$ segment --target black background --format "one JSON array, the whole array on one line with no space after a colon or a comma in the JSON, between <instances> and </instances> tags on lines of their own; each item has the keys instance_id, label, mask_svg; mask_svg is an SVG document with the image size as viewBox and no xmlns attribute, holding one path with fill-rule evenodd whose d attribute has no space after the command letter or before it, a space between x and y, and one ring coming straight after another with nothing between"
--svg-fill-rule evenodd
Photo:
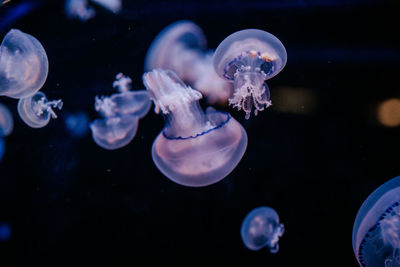
<instances>
[{"instance_id":1,"label":"black background","mask_svg":"<svg viewBox=\"0 0 400 267\"><path fill-rule=\"evenodd\" d=\"M85 23L65 18L62 1L33 1L36 7L28 14L7 24L4 20L0 32L1 39L10 28L17 28L36 37L43 44L49 59L49 76L42 90L51 99L63 98L64 105L59 118L40 130L30 128L17 116L17 100L1 97L0 101L8 106L14 115L15 125L13 133L5 139L6 151L0 166L0 221L7 222L12 226L12 238L7 242L0 243L0 255L16 262L28 257L40 262L56 256L55 266L82 257L94 260L124 261L130 265L144 266L138 262L183 263L187 266L199 264L210 266L215 264L253 266L357 266L352 249L352 228L357 211L364 200L376 187L399 174L400 127L388 128L377 123L376 112L379 103L389 98L400 97L399 85L400 39L397 26L400 7L395 1L275 1L163 1L124 1L123 11L117 16L95 5L97 16ZM180 19L194 20L205 31L209 48L216 48L223 39L235 31L248 28L259 28L272 33L282 41L288 51L288 61L284 70L268 82L273 103L287 103L278 90L290 86L314 95L313 108L309 113L301 112L301 101L297 112L281 112L277 104L246 121L243 114L228 107L215 106L231 113L246 129L248 136L248 149L236 169L220 183L201 188L184 187L170 181L157 170L151 159L151 144L163 126L162 117L151 112L140 121L136 137L128 146L114 151L107 151L97 146L89 134L84 139L73 139L63 125L67 113L83 109L93 121L98 116L94 110L94 95L115 93L110 85L119 71L133 78L133 89L143 89L142 79L144 56L154 37L166 26ZM250 210L263 205L273 207L279 214L286 231L280 242L280 251L274 256L265 249L255 252L246 249L241 240L240 227L243 219ZM12 1L0 8L0 22L21 2Z\"/></svg>"}]
</instances>

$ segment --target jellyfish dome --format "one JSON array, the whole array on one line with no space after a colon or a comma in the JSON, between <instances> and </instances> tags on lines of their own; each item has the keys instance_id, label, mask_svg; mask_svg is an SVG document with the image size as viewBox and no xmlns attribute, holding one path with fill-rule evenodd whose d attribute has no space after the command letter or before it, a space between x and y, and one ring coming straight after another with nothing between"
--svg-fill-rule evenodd
<instances>
[{"instance_id":1,"label":"jellyfish dome","mask_svg":"<svg viewBox=\"0 0 400 267\"><path fill-rule=\"evenodd\" d=\"M43 47L37 39L30 35L16 29L12 29L7 33L2 42L0 48L0 95L4 95L13 98L22 98L30 96L36 93L43 85L47 79L48 69L48 60L47 55Z\"/></svg>"},{"instance_id":2,"label":"jellyfish dome","mask_svg":"<svg viewBox=\"0 0 400 267\"><path fill-rule=\"evenodd\" d=\"M38 92L32 96L25 98L21 98L18 103L18 112L21 119L29 126L33 128L41 128L45 126L50 122L50 118L56 119L57 117L56 113L53 110L53 108L61 109L63 104L61 100L48 101L48 100L45 94L41 92Z\"/></svg>"},{"instance_id":3,"label":"jellyfish dome","mask_svg":"<svg viewBox=\"0 0 400 267\"><path fill-rule=\"evenodd\" d=\"M279 238L283 235L284 231L284 225L279 222L279 217L276 211L269 207L263 206L254 209L248 213L243 221L241 228L241 234L242 240L246 247L251 250L259 250L264 247L268 247L271 253L277 253L279 249L279 243L278 245Z\"/></svg>"},{"instance_id":4,"label":"jellyfish dome","mask_svg":"<svg viewBox=\"0 0 400 267\"><path fill-rule=\"evenodd\" d=\"M352 238L353 250L360 266L366 267L370 266L377 267L391 267L400 266L400 175L383 184L369 195L360 208L357 214L354 224Z\"/></svg>"},{"instance_id":5,"label":"jellyfish dome","mask_svg":"<svg viewBox=\"0 0 400 267\"><path fill-rule=\"evenodd\" d=\"M4 136L8 136L12 132L14 124L12 115L8 108L4 105L0 103L0 137Z\"/></svg>"},{"instance_id":6,"label":"jellyfish dome","mask_svg":"<svg viewBox=\"0 0 400 267\"><path fill-rule=\"evenodd\" d=\"M143 75L143 82L150 93L155 106L155 112L163 114L166 121L165 127L155 140L152 147L152 157L155 164L162 173L171 180L182 185L196 187L205 186L218 182L229 174L236 166L243 156L247 146L247 134L241 125L227 113L218 111L209 107L204 114L198 102L202 95L183 83L174 72L160 69L156 69Z\"/></svg>"},{"instance_id":7,"label":"jellyfish dome","mask_svg":"<svg viewBox=\"0 0 400 267\"><path fill-rule=\"evenodd\" d=\"M234 88L233 97L229 99L229 104L245 111L247 120L250 116L253 105L255 115L271 105L269 94L269 89L265 83L265 81L275 76L282 70L286 63L287 57L285 48L278 38L268 32L256 29L247 29L233 33L221 42L214 53L213 62L214 68L219 76L229 81L233 82Z\"/></svg>"},{"instance_id":8,"label":"jellyfish dome","mask_svg":"<svg viewBox=\"0 0 400 267\"><path fill-rule=\"evenodd\" d=\"M206 49L206 38L201 28L192 21L182 20L174 23L165 28L161 33L159 33L152 43L146 55L145 64L145 70L150 71L157 68L165 69L169 69L175 72L180 79L189 84L206 96L208 102L213 103L219 102L224 103L231 95L233 89L231 84L218 76L213 67L212 59L213 51Z\"/></svg>"}]
</instances>

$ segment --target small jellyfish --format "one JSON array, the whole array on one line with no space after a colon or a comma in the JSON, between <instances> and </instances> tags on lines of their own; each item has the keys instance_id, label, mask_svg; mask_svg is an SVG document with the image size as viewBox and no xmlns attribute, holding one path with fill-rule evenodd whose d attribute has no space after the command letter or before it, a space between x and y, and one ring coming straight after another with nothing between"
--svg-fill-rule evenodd
<instances>
[{"instance_id":1,"label":"small jellyfish","mask_svg":"<svg viewBox=\"0 0 400 267\"><path fill-rule=\"evenodd\" d=\"M11 226L6 222L0 222L0 242L4 242L8 241L11 237L12 233Z\"/></svg>"},{"instance_id":2,"label":"small jellyfish","mask_svg":"<svg viewBox=\"0 0 400 267\"><path fill-rule=\"evenodd\" d=\"M370 266L377 267L396 267L400 266L400 175L383 184L369 195L360 208L358 212L354 223L352 237L353 250L360 265L364 267Z\"/></svg>"},{"instance_id":3,"label":"small jellyfish","mask_svg":"<svg viewBox=\"0 0 400 267\"><path fill-rule=\"evenodd\" d=\"M66 13L67 17L72 18L70 19L77 18L82 21L86 21L94 17L96 13L94 9L90 7L87 0L66 0L64 8ZM91 0L95 3L114 13L118 13L121 9L122 5L121 0Z\"/></svg>"},{"instance_id":4,"label":"small jellyfish","mask_svg":"<svg viewBox=\"0 0 400 267\"><path fill-rule=\"evenodd\" d=\"M8 108L4 105L0 103L0 137L10 135L13 129L14 124L12 115Z\"/></svg>"},{"instance_id":5,"label":"small jellyfish","mask_svg":"<svg viewBox=\"0 0 400 267\"><path fill-rule=\"evenodd\" d=\"M67 115L65 121L65 126L69 134L74 137L79 138L85 137L89 129L89 118L88 116L85 112L81 111L77 111L79 112L72 113Z\"/></svg>"},{"instance_id":6,"label":"small jellyfish","mask_svg":"<svg viewBox=\"0 0 400 267\"><path fill-rule=\"evenodd\" d=\"M5 151L5 145L4 140L2 136L0 136L0 163L2 159Z\"/></svg>"},{"instance_id":7,"label":"small jellyfish","mask_svg":"<svg viewBox=\"0 0 400 267\"><path fill-rule=\"evenodd\" d=\"M40 128L46 126L49 122L51 118L56 119L57 117L56 113L53 110L53 108L61 109L63 104L61 100L48 101L48 100L45 94L41 92L38 92L32 96L25 98L20 99L18 103L18 112L21 119L29 126L33 128Z\"/></svg>"},{"instance_id":8,"label":"small jellyfish","mask_svg":"<svg viewBox=\"0 0 400 267\"><path fill-rule=\"evenodd\" d=\"M146 55L145 64L145 70L150 71L157 68L165 69L169 69L175 72L180 79L189 84L206 96L209 103L225 103L232 93L232 84L219 77L214 69L212 59L213 51L206 49L206 39L203 32L200 27L191 21L183 20L174 23L165 28L154 40L149 49Z\"/></svg>"},{"instance_id":9,"label":"small jellyfish","mask_svg":"<svg viewBox=\"0 0 400 267\"><path fill-rule=\"evenodd\" d=\"M3 95L13 98L22 98L30 96L36 93L43 85L47 79L48 69L48 59L45 51L43 47L37 39L30 35L22 32L16 29L12 29L7 33L2 42L0 48L0 96Z\"/></svg>"},{"instance_id":10,"label":"small jellyfish","mask_svg":"<svg viewBox=\"0 0 400 267\"><path fill-rule=\"evenodd\" d=\"M269 207L263 206L254 209L248 213L243 221L241 228L241 234L242 240L246 247L251 250L259 250L267 245L271 253L277 253L279 249L279 243L278 245L279 238L283 235L284 231L284 225L279 222L279 217L276 211Z\"/></svg>"},{"instance_id":11,"label":"small jellyfish","mask_svg":"<svg viewBox=\"0 0 400 267\"><path fill-rule=\"evenodd\" d=\"M234 88L233 97L229 99L229 104L235 107L239 110L243 109L246 114L246 119L249 119L253 106L255 115L271 105L269 89L265 81L278 74L286 64L287 56L285 48L281 42L273 35L267 32L256 29L247 29L233 33L221 42L214 54L213 62L215 70L219 76L229 81L233 82Z\"/></svg>"},{"instance_id":12,"label":"small jellyfish","mask_svg":"<svg viewBox=\"0 0 400 267\"><path fill-rule=\"evenodd\" d=\"M143 82L150 93L155 106L155 112L163 114L166 121L165 127L155 140L152 147L152 158L159 170L167 177L178 184L195 187L205 186L218 182L229 174L238 164L245 152L247 145L247 134L241 125L227 113L217 111L209 106L204 114L198 102L202 96L200 92L192 89L181 81L174 72L168 70L156 69L143 75Z\"/></svg>"},{"instance_id":13,"label":"small jellyfish","mask_svg":"<svg viewBox=\"0 0 400 267\"><path fill-rule=\"evenodd\" d=\"M90 127L94 141L101 147L105 149L111 150L118 149L125 146L131 142L135 135L137 130L138 122L139 118L137 116L129 115L123 115L119 116L113 117L108 117L101 119L97 119L89 125Z\"/></svg>"}]
</instances>

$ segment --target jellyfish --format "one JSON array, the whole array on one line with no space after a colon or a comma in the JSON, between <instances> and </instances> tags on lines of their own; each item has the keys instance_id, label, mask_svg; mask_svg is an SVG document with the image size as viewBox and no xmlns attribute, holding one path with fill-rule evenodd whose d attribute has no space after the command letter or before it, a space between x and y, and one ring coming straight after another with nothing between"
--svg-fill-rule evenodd
<instances>
[{"instance_id":1,"label":"jellyfish","mask_svg":"<svg viewBox=\"0 0 400 267\"><path fill-rule=\"evenodd\" d=\"M18 112L21 119L29 126L33 128L41 128L45 126L49 123L51 117L56 120L57 116L53 109L57 108L61 110L63 103L61 100L57 100L49 101L44 93L39 91L32 96L25 98L21 98L18 103Z\"/></svg>"},{"instance_id":2,"label":"jellyfish","mask_svg":"<svg viewBox=\"0 0 400 267\"><path fill-rule=\"evenodd\" d=\"M0 222L0 242L5 242L9 240L11 238L12 232L10 224L6 222Z\"/></svg>"},{"instance_id":3,"label":"jellyfish","mask_svg":"<svg viewBox=\"0 0 400 267\"><path fill-rule=\"evenodd\" d=\"M93 8L88 5L88 0L66 0L64 8L66 13L67 17L72 18L77 18L83 21L87 21L95 16L96 12ZM122 3L121 5L121 0L93 0L91 1L105 8L114 13L118 13L121 9Z\"/></svg>"},{"instance_id":4,"label":"jellyfish","mask_svg":"<svg viewBox=\"0 0 400 267\"><path fill-rule=\"evenodd\" d=\"M89 128L89 119L88 115L84 112L83 111L79 111L74 113L68 114L65 120L65 126L69 134L74 137L79 138L85 137L87 133Z\"/></svg>"},{"instance_id":5,"label":"jellyfish","mask_svg":"<svg viewBox=\"0 0 400 267\"><path fill-rule=\"evenodd\" d=\"M4 105L0 103L0 137L10 135L13 129L14 124L12 115L8 108Z\"/></svg>"},{"instance_id":6,"label":"jellyfish","mask_svg":"<svg viewBox=\"0 0 400 267\"><path fill-rule=\"evenodd\" d=\"M391 267L400 266L400 175L383 184L369 195L360 208L358 212L354 223L352 237L353 250L360 266L366 267L370 266L377 267Z\"/></svg>"},{"instance_id":7,"label":"jellyfish","mask_svg":"<svg viewBox=\"0 0 400 267\"><path fill-rule=\"evenodd\" d=\"M220 43L215 52L213 58L213 65L218 75L228 81L233 82L234 89L233 96L228 103L239 110L243 109L246 114L246 119L250 119L249 118L254 105L254 115L271 105L269 89L265 81L278 74L286 64L287 56L285 48L281 42L273 35L267 32L256 29L246 29L234 33L229 36Z\"/></svg>"},{"instance_id":8,"label":"jellyfish","mask_svg":"<svg viewBox=\"0 0 400 267\"><path fill-rule=\"evenodd\" d=\"M189 84L206 96L208 102L212 104L217 103L226 103L227 99L231 96L233 88L231 84L218 76L214 69L212 61L213 50L206 50L206 39L201 28L191 21L184 20L173 23L163 30L153 41L146 55L145 64L145 70L150 71L157 68L165 69L169 69L175 72L180 79Z\"/></svg>"},{"instance_id":9,"label":"jellyfish","mask_svg":"<svg viewBox=\"0 0 400 267\"><path fill-rule=\"evenodd\" d=\"M47 79L48 69L48 60L47 55L43 47L36 38L17 29L11 29L5 36L0 47L0 96L2 95L18 99L27 97L32 95L39 91Z\"/></svg>"},{"instance_id":10,"label":"jellyfish","mask_svg":"<svg viewBox=\"0 0 400 267\"><path fill-rule=\"evenodd\" d=\"M150 93L155 106L155 112L163 114L166 121L164 128L154 141L152 148L152 157L155 164L162 173L172 181L185 186L198 187L214 184L228 175L236 166L243 156L247 146L247 134L241 125L228 113L218 111L210 107L204 113L197 101L202 98L201 93L184 84L175 73L169 70L156 69L143 75L143 82Z\"/></svg>"},{"instance_id":11,"label":"jellyfish","mask_svg":"<svg viewBox=\"0 0 400 267\"><path fill-rule=\"evenodd\" d=\"M5 145L4 140L2 136L0 136L0 163L2 159L5 151Z\"/></svg>"},{"instance_id":12,"label":"jellyfish","mask_svg":"<svg viewBox=\"0 0 400 267\"><path fill-rule=\"evenodd\" d=\"M109 97L104 96L100 97L96 96L95 101L95 108L103 117L102 119L98 119L91 123L90 127L94 141L101 147L109 150L118 149L129 144L136 134L138 124L138 120L146 115L150 109L151 105L150 94L145 90L130 91L131 78L120 73L116 75L116 79L113 84L113 87L118 89L119 92L114 94Z\"/></svg>"},{"instance_id":13,"label":"jellyfish","mask_svg":"<svg viewBox=\"0 0 400 267\"><path fill-rule=\"evenodd\" d=\"M241 228L241 234L242 240L246 247L251 250L259 250L266 246L268 247L271 253L277 253L279 249L279 243L278 245L279 238L283 235L284 231L284 225L279 222L279 217L276 211L271 208L266 206L262 206L254 209L248 213L243 221Z\"/></svg>"}]
</instances>

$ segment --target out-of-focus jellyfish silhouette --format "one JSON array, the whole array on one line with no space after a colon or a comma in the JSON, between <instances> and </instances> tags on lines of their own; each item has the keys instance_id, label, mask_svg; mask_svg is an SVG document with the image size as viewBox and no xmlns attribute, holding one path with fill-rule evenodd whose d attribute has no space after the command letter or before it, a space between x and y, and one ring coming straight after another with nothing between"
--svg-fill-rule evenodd
<instances>
[{"instance_id":1,"label":"out-of-focus jellyfish silhouette","mask_svg":"<svg viewBox=\"0 0 400 267\"><path fill-rule=\"evenodd\" d=\"M369 195L362 205L357 214L354 224L352 238L353 249L360 266L383 267L396 267L400 266L400 176L390 180L382 185Z\"/></svg>"},{"instance_id":2,"label":"out-of-focus jellyfish silhouette","mask_svg":"<svg viewBox=\"0 0 400 267\"><path fill-rule=\"evenodd\" d=\"M201 93L187 86L179 79L175 73L169 70L156 69L143 75L143 81L146 87L150 92L152 99L155 104L155 112L163 114L166 121L165 127L155 140L152 147L152 159L160 171L171 180L181 185L197 187L209 185L217 182L224 178L234 169L241 159L247 147L247 134L241 125L227 113L217 111L210 107L204 113L197 101L202 97Z\"/></svg>"},{"instance_id":3,"label":"out-of-focus jellyfish silhouette","mask_svg":"<svg viewBox=\"0 0 400 267\"><path fill-rule=\"evenodd\" d=\"M10 135L13 129L14 124L12 115L8 108L4 105L0 103L0 137L6 136Z\"/></svg>"},{"instance_id":4,"label":"out-of-focus jellyfish silhouette","mask_svg":"<svg viewBox=\"0 0 400 267\"><path fill-rule=\"evenodd\" d=\"M4 242L8 241L11 237L12 232L9 224L5 222L0 222L0 242Z\"/></svg>"},{"instance_id":5,"label":"out-of-focus jellyfish silhouette","mask_svg":"<svg viewBox=\"0 0 400 267\"><path fill-rule=\"evenodd\" d=\"M30 96L36 93L43 85L47 78L48 70L48 59L45 50L38 40L32 36L16 29L12 29L7 33L2 42L0 48L0 96L2 95L14 98L22 98Z\"/></svg>"},{"instance_id":6,"label":"out-of-focus jellyfish silhouette","mask_svg":"<svg viewBox=\"0 0 400 267\"><path fill-rule=\"evenodd\" d=\"M271 253L277 253L279 249L279 243L278 245L279 238L283 235L284 231L284 225L279 222L279 217L276 211L269 207L263 206L254 209L248 213L243 221L241 228L241 234L242 240L246 247L251 250L259 250L264 247L268 247Z\"/></svg>"},{"instance_id":7,"label":"out-of-focus jellyfish silhouette","mask_svg":"<svg viewBox=\"0 0 400 267\"><path fill-rule=\"evenodd\" d=\"M253 106L255 115L271 105L269 89L265 81L278 74L286 64L287 56L285 48L281 42L273 35L267 32L256 29L247 29L233 33L221 42L214 53L213 62L215 70L219 76L229 81L233 82L234 88L233 97L229 99L229 104L245 111L247 120L250 116Z\"/></svg>"},{"instance_id":8,"label":"out-of-focus jellyfish silhouette","mask_svg":"<svg viewBox=\"0 0 400 267\"><path fill-rule=\"evenodd\" d=\"M95 101L95 108L103 117L102 119L98 119L91 123L90 127L94 141L101 147L110 150L117 149L127 145L134 137L136 133L138 125L138 120L147 114L151 106L150 94L146 90L130 91L130 87L131 79L121 73L118 73L112 87L118 88L119 93L116 93L109 97L100 97L96 96Z\"/></svg>"},{"instance_id":9,"label":"out-of-focus jellyfish silhouette","mask_svg":"<svg viewBox=\"0 0 400 267\"><path fill-rule=\"evenodd\" d=\"M32 96L25 98L21 98L18 103L18 112L21 119L29 126L33 128L40 128L46 126L49 122L51 118L56 119L57 117L56 113L52 110L55 108L61 109L63 104L61 100L48 101L46 95L42 92L38 92Z\"/></svg>"},{"instance_id":10,"label":"out-of-focus jellyfish silhouette","mask_svg":"<svg viewBox=\"0 0 400 267\"><path fill-rule=\"evenodd\" d=\"M72 18L70 19L77 18L81 20L81 21L85 21L94 17L96 13L95 9L88 5L88 0L66 0L64 6L67 17ZM114 13L118 13L121 10L122 6L121 0L90 0L93 2L105 8Z\"/></svg>"},{"instance_id":11,"label":"out-of-focus jellyfish silhouette","mask_svg":"<svg viewBox=\"0 0 400 267\"><path fill-rule=\"evenodd\" d=\"M147 53L145 61L145 70L150 71L157 68L165 69L169 69L175 72L184 82L189 84L206 96L209 103L226 103L227 99L231 96L233 88L232 84L219 77L214 70L212 62L213 50L206 50L206 38L200 27L191 21L183 20L174 23L165 28L154 40Z\"/></svg>"},{"instance_id":12,"label":"out-of-focus jellyfish silhouette","mask_svg":"<svg viewBox=\"0 0 400 267\"><path fill-rule=\"evenodd\" d=\"M70 135L76 138L80 138L85 137L89 129L89 119L88 115L84 112L83 111L79 111L77 112L68 114L66 117L65 122L65 126L67 130Z\"/></svg>"},{"instance_id":13,"label":"out-of-focus jellyfish silhouette","mask_svg":"<svg viewBox=\"0 0 400 267\"><path fill-rule=\"evenodd\" d=\"M2 159L5 151L5 147L4 140L2 136L0 136L0 163Z\"/></svg>"}]
</instances>

